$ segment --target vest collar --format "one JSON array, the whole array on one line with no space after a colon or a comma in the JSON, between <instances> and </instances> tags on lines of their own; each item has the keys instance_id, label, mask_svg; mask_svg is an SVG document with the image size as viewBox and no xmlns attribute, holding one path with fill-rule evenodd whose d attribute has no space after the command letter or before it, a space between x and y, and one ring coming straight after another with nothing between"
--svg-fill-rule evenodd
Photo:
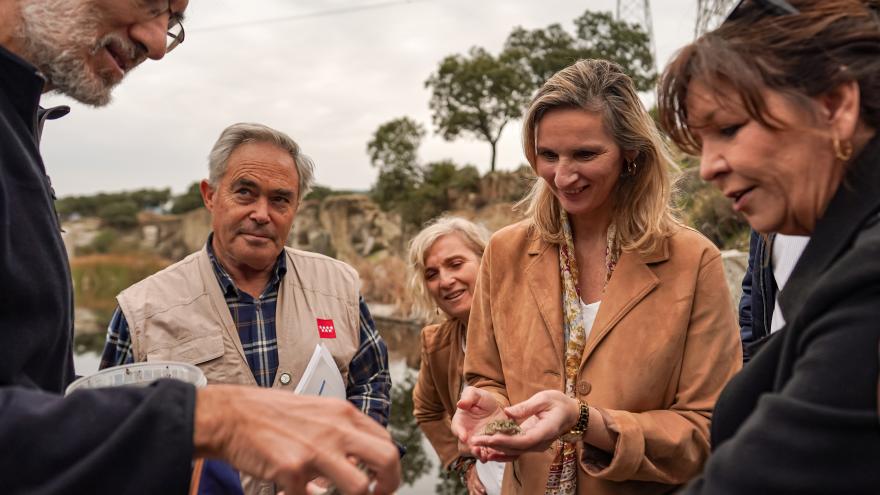
<instances>
[{"instance_id":1,"label":"vest collar","mask_svg":"<svg viewBox=\"0 0 880 495\"><path fill-rule=\"evenodd\" d=\"M214 253L212 245L213 236L213 232L209 234L205 247L209 259L215 275L225 297L239 296L240 292L231 277L217 259ZM280 283L287 271L285 250L283 248L276 260L273 270L273 275L263 292L264 294L268 292L277 291Z\"/></svg>"}]
</instances>

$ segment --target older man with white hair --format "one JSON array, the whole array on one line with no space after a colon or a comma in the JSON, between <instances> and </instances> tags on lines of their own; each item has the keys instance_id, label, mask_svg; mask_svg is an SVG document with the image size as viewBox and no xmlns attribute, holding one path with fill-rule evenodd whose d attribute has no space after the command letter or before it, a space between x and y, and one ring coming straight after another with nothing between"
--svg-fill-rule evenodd
<instances>
[{"instance_id":1,"label":"older man with white hair","mask_svg":"<svg viewBox=\"0 0 880 495\"><path fill-rule=\"evenodd\" d=\"M250 385L294 391L317 345L322 344L330 351L345 381L348 400L385 427L389 421L391 385L386 345L376 331L369 310L359 294L359 278L352 266L326 256L285 247L296 213L312 182L313 164L288 135L260 124L240 123L225 128L209 155L209 178L201 183L202 198L212 217L212 231L203 249L124 290L117 298L119 305L112 319L101 367L151 360L184 361L201 367L210 383ZM271 493L271 484L244 478L245 493ZM206 467L214 475L225 470L213 463Z\"/></svg>"},{"instance_id":2,"label":"older man with white hair","mask_svg":"<svg viewBox=\"0 0 880 495\"><path fill-rule=\"evenodd\" d=\"M157 60L184 41L183 16L188 0L0 0L0 267L0 446L0 493L52 494L57 493L185 493L189 485L193 457L219 458L256 477L273 480L291 493L302 493L309 479L321 474L333 480L343 492L363 494L371 491L369 478L347 460L353 457L365 463L375 475L375 493L391 493L400 482L398 453L385 429L343 401L302 397L285 392L227 385L200 388L168 379L148 387L82 390L62 399L61 394L74 376L72 353L73 292L67 258L53 206L54 195L38 148L44 120L66 114L67 108L40 109L41 94L52 89L94 106L107 104L113 87L146 58Z\"/></svg>"}]
</instances>

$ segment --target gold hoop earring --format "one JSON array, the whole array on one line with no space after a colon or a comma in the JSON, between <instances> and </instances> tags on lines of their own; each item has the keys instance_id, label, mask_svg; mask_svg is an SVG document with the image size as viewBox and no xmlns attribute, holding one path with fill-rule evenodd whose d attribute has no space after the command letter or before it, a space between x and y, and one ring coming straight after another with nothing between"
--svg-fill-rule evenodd
<instances>
[{"instance_id":1,"label":"gold hoop earring","mask_svg":"<svg viewBox=\"0 0 880 495\"><path fill-rule=\"evenodd\" d=\"M627 162L626 167L626 174L631 177L636 175L637 169L637 165L634 160L632 161Z\"/></svg>"},{"instance_id":2,"label":"gold hoop earring","mask_svg":"<svg viewBox=\"0 0 880 495\"><path fill-rule=\"evenodd\" d=\"M848 161L852 157L853 151L853 144L849 141L841 141L835 136L832 140L833 147L836 158L844 162Z\"/></svg>"}]
</instances>

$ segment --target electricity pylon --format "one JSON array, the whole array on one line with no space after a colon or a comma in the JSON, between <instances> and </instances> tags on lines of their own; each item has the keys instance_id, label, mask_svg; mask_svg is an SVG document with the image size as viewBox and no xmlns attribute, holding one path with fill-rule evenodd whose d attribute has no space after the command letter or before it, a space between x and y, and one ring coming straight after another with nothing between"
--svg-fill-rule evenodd
<instances>
[{"instance_id":1,"label":"electricity pylon","mask_svg":"<svg viewBox=\"0 0 880 495\"><path fill-rule=\"evenodd\" d=\"M649 0L617 0L616 20L639 25L645 32L649 38L651 52L654 63L655 72L657 67L656 50L654 39L653 25Z\"/></svg>"},{"instance_id":2,"label":"electricity pylon","mask_svg":"<svg viewBox=\"0 0 880 495\"><path fill-rule=\"evenodd\" d=\"M697 0L697 19L695 27L695 37L699 36L708 30L717 27L723 16L727 14L728 10L732 7L736 0Z\"/></svg>"}]
</instances>

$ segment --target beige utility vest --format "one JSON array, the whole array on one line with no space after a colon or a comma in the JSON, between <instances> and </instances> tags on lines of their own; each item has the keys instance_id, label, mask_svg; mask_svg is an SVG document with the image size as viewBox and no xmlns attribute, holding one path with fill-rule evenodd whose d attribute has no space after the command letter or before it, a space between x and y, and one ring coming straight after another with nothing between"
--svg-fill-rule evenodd
<instances>
[{"instance_id":1,"label":"beige utility vest","mask_svg":"<svg viewBox=\"0 0 880 495\"><path fill-rule=\"evenodd\" d=\"M120 292L117 300L130 328L133 357L136 362L165 360L185 362L198 366L205 373L209 384L230 384L257 385L246 360L240 339L206 250L204 249ZM354 269L343 262L318 254L285 248L287 271L280 284L275 316L279 365L272 388L294 390L317 344L322 342L331 353L346 383L350 363L359 346L359 278ZM246 494L274 493L272 485L242 476Z\"/></svg>"}]
</instances>

